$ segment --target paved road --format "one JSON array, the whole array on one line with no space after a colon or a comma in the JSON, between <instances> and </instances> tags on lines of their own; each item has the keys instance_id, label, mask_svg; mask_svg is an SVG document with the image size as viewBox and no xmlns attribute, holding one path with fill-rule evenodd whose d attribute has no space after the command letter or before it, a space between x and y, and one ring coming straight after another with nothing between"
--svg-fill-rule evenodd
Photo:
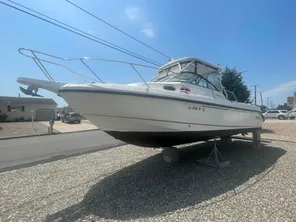
<instances>
[{"instance_id":1,"label":"paved road","mask_svg":"<svg viewBox=\"0 0 296 222\"><path fill-rule=\"evenodd\" d=\"M8 171L13 169L20 168L63 158L110 148L124 144L120 141L116 140L112 137L99 130L97 131L92 131L73 133L53 135L22 138L5 140L0 140L0 172Z\"/></svg>"}]
</instances>

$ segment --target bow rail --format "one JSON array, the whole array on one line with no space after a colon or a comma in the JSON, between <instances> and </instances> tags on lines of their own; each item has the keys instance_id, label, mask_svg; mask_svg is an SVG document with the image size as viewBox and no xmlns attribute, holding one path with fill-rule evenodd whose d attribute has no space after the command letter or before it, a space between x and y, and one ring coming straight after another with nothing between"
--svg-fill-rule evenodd
<instances>
[{"instance_id":1,"label":"bow rail","mask_svg":"<svg viewBox=\"0 0 296 222\"><path fill-rule=\"evenodd\" d=\"M102 79L93 71L87 63L87 61L100 61L130 65L136 73L142 80L146 85L148 89L149 88L148 84L141 75L136 68L137 66L146 68L155 69L157 70L160 67L157 67L128 62L116 60L112 60L100 58L81 57L71 58L65 58L57 56L31 49L27 48L19 48L18 50L20 54L33 60L41 70L48 80L52 82L55 82L53 78L45 67L43 63L46 63L58 66L64 68L70 72L75 75L81 76L88 79L95 81L97 81L85 75L78 73L70 68L62 64L47 60L39 58L40 55L46 56L55 59L63 61L80 61L98 80L102 83L104 83ZM30 53L32 54L28 54L28 52Z\"/></svg>"}]
</instances>

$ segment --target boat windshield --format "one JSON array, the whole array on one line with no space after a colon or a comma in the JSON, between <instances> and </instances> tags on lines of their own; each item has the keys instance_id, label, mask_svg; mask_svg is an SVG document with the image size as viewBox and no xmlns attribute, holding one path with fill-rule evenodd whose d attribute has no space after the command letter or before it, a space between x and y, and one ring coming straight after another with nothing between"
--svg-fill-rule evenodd
<instances>
[{"instance_id":1,"label":"boat windshield","mask_svg":"<svg viewBox=\"0 0 296 222\"><path fill-rule=\"evenodd\" d=\"M221 79L221 75L218 70L200 63L197 61L188 61L190 62L178 63L172 66L159 71L157 75L152 79L152 82L179 82L192 84L211 89L218 91L222 91Z\"/></svg>"}]
</instances>

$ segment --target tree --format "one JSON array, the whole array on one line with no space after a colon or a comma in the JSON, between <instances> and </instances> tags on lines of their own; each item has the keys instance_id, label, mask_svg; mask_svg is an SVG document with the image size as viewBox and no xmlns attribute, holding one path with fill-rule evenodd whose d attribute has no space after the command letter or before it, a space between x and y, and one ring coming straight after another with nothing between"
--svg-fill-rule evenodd
<instances>
[{"instance_id":1,"label":"tree","mask_svg":"<svg viewBox=\"0 0 296 222\"><path fill-rule=\"evenodd\" d=\"M243 78L240 72L238 72L235 68L229 69L231 68L227 67L223 70L222 75L222 83L226 90L232 91L235 95L238 101L241 102L249 102L250 92L250 91L245 83L244 84Z\"/></svg>"},{"instance_id":2,"label":"tree","mask_svg":"<svg viewBox=\"0 0 296 222\"><path fill-rule=\"evenodd\" d=\"M286 104L280 105L282 104L278 105L279 106L275 109L282 110L288 110L289 111L293 109L290 107L285 103Z\"/></svg>"}]
</instances>

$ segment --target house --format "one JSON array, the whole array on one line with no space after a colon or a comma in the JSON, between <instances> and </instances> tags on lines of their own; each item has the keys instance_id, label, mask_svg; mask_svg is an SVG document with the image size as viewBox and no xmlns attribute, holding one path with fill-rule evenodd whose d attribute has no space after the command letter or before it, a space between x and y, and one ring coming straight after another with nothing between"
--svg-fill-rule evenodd
<instances>
[{"instance_id":1,"label":"house","mask_svg":"<svg viewBox=\"0 0 296 222\"><path fill-rule=\"evenodd\" d=\"M7 121L31 120L32 120L39 121L48 121L56 118L57 103L52 99L46 98L16 97L0 96L0 114L6 113L7 117Z\"/></svg>"}]
</instances>

